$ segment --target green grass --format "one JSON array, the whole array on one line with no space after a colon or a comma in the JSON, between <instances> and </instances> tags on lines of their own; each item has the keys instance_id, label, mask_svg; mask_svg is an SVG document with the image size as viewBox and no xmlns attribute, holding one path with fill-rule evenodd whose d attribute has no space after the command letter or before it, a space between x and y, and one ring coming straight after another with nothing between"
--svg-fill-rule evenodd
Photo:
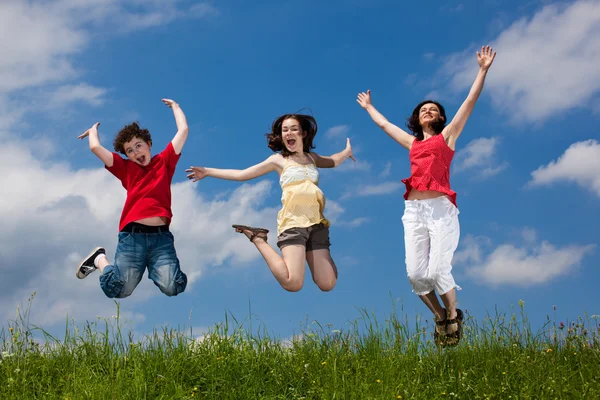
<instances>
[{"instance_id":1,"label":"green grass","mask_svg":"<svg viewBox=\"0 0 600 400\"><path fill-rule=\"evenodd\" d=\"M59 340L27 322L27 310L8 323L9 329L0 332L0 398L16 399L359 399L600 399L600 335L597 316L579 318L563 327L551 319L539 332L532 332L521 302L518 312L500 313L479 322L470 316L465 323L465 337L457 348L438 349L431 341L432 326L402 320L394 311L381 324L363 310L357 320L340 332L315 323L308 325L296 340L281 341L262 333L250 334L242 324L228 315L224 324L216 326L200 341L188 330L162 329L135 342L119 318L86 323L81 330L76 324L67 322L64 338Z\"/></svg>"}]
</instances>

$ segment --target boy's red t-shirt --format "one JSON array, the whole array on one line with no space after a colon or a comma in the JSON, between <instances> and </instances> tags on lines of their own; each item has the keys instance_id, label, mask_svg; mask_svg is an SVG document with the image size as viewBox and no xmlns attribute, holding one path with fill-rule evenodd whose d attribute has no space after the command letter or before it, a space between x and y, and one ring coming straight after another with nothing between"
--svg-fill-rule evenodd
<instances>
[{"instance_id":1,"label":"boy's red t-shirt","mask_svg":"<svg viewBox=\"0 0 600 400\"><path fill-rule=\"evenodd\" d=\"M172 217L171 204L171 192L170 187L177 163L181 155L176 154L171 142L166 147L161 153L154 156L148 166L142 166L127 159L123 159L119 154L113 152L113 165L105 168L120 180L127 193L127 197L123 209L119 225L119 232L128 224L141 219L153 217L166 217L169 225Z\"/></svg>"}]
</instances>

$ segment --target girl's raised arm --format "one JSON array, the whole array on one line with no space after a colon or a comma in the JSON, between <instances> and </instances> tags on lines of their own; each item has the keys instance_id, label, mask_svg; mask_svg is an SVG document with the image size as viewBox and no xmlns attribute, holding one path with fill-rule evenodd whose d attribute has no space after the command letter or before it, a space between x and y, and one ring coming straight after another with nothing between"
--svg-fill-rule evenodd
<instances>
[{"instance_id":1,"label":"girl's raised arm","mask_svg":"<svg viewBox=\"0 0 600 400\"><path fill-rule=\"evenodd\" d=\"M315 153L310 153L314 158L315 163L318 168L333 168L338 166L348 158L350 158L354 161L356 161L352 153L351 143L349 138L347 138L347 143L346 148L342 151L338 153L334 154L330 156L321 156Z\"/></svg>"},{"instance_id":2,"label":"girl's raised arm","mask_svg":"<svg viewBox=\"0 0 600 400\"><path fill-rule=\"evenodd\" d=\"M496 53L490 46L482 46L481 51L476 53L479 66L479 70L474 82L466 99L457 112L450 124L448 124L442 133L444 134L445 138L454 141L459 137L468 119L483 88L485 79L488 71L494 60Z\"/></svg>"},{"instance_id":3,"label":"girl's raised arm","mask_svg":"<svg viewBox=\"0 0 600 400\"><path fill-rule=\"evenodd\" d=\"M202 167L197 167L193 166L185 170L188 174L187 177L195 182L208 176L220 179L239 181L245 181L253 179L273 171L280 167L279 158L282 156L278 154L274 154L262 162L243 170L229 169L222 169Z\"/></svg>"},{"instance_id":4,"label":"girl's raised arm","mask_svg":"<svg viewBox=\"0 0 600 400\"><path fill-rule=\"evenodd\" d=\"M407 149L409 150L415 137L388 121L372 104L371 100L370 89L365 92L359 93L357 97L357 101L361 107L363 107L369 114L374 122L389 136L394 140Z\"/></svg>"}]
</instances>

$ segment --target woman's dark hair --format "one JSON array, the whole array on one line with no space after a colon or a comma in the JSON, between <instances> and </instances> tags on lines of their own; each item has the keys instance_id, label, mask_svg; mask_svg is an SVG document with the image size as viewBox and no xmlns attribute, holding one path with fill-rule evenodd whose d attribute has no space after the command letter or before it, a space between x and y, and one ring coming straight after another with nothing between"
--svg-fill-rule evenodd
<instances>
[{"instance_id":1,"label":"woman's dark hair","mask_svg":"<svg viewBox=\"0 0 600 400\"><path fill-rule=\"evenodd\" d=\"M419 103L415 108L412 113L411 117L408 118L406 124L408 128L413 134L417 140L423 140L424 136L422 128L419 121L419 117L420 109L426 104L434 104L438 107L441 118L431 123L430 127L438 134L442 132L446 125L447 120L444 107L439 103L435 101L430 100L426 100Z\"/></svg>"},{"instance_id":2,"label":"woman's dark hair","mask_svg":"<svg viewBox=\"0 0 600 400\"><path fill-rule=\"evenodd\" d=\"M152 141L151 136L148 130L140 128L137 122L133 122L132 124L127 125L118 132L114 140L113 145L115 151L120 153L125 154L124 144L132 140L137 137L141 139L149 145L151 145Z\"/></svg>"},{"instance_id":3,"label":"woman's dark hair","mask_svg":"<svg viewBox=\"0 0 600 400\"><path fill-rule=\"evenodd\" d=\"M286 114L277 118L273 123L271 128L271 132L266 134L268 147L275 152L281 152L282 156L287 157L293 154L286 148L282 138L282 125L285 120L290 119L294 119L299 122L301 129L304 131L305 135L303 139L303 150L305 153L309 153L311 149L314 149L313 141L318 129L317 123L314 117L303 114Z\"/></svg>"}]
</instances>

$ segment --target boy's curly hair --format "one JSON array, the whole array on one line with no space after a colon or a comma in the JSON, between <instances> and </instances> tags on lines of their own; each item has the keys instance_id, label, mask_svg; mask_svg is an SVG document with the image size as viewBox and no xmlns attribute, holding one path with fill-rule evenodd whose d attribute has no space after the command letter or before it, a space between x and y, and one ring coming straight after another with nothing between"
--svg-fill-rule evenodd
<instances>
[{"instance_id":1,"label":"boy's curly hair","mask_svg":"<svg viewBox=\"0 0 600 400\"><path fill-rule=\"evenodd\" d=\"M124 144L128 142L137 137L141 139L148 144L151 145L152 141L151 136L148 129L141 129L137 122L133 122L132 124L127 125L118 132L114 140L113 145L115 151L120 153L125 154Z\"/></svg>"}]
</instances>

